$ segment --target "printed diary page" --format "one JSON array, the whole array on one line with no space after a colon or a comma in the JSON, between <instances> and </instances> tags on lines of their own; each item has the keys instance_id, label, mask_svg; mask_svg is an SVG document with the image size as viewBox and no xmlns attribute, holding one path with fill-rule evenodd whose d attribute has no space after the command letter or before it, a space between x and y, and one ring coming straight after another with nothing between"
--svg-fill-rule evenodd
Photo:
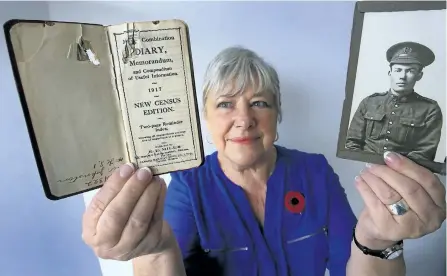
<instances>
[{"instance_id":1,"label":"printed diary page","mask_svg":"<svg viewBox=\"0 0 447 276\"><path fill-rule=\"evenodd\" d=\"M196 102L191 75L192 70L185 23L178 20L167 20L168 21L126 23L121 25L110 26L108 33L113 54L117 80L117 87L120 93L121 102L130 158L140 167L146 166L151 168L156 175L195 167L200 165L203 159L201 142L199 138L199 129Z\"/></svg>"},{"instance_id":2,"label":"printed diary page","mask_svg":"<svg viewBox=\"0 0 447 276\"><path fill-rule=\"evenodd\" d=\"M49 189L50 198L63 197L102 185L115 168L127 161L124 139L121 114L117 100L117 93L113 85L110 59L106 32L102 26L83 26L71 23L57 23L49 25L22 22L13 26L10 32L12 44L28 113L38 150L37 160L48 184L44 183ZM94 63L84 58L86 53L78 50L78 44L80 37L93 49L99 62Z\"/></svg>"}]
</instances>

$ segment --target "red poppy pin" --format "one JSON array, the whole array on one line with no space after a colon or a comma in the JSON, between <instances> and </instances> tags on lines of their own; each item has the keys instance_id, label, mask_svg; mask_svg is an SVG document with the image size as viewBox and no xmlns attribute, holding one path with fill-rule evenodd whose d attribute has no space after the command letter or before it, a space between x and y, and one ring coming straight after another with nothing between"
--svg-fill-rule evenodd
<instances>
[{"instance_id":1,"label":"red poppy pin","mask_svg":"<svg viewBox=\"0 0 447 276\"><path fill-rule=\"evenodd\" d=\"M290 212L295 213L300 213L304 210L305 204L305 199L303 195L299 192L294 191L290 191L286 194L285 199L285 206Z\"/></svg>"}]
</instances>

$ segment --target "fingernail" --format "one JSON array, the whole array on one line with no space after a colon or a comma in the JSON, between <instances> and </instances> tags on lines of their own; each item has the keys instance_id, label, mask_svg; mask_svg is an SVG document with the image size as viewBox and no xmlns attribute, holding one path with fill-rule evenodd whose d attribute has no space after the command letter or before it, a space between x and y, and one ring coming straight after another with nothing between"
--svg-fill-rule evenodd
<instances>
[{"instance_id":1,"label":"fingernail","mask_svg":"<svg viewBox=\"0 0 447 276\"><path fill-rule=\"evenodd\" d=\"M393 152L387 151L384 154L384 159L389 162L391 163L394 162L398 161L400 159L399 155Z\"/></svg>"},{"instance_id":2,"label":"fingernail","mask_svg":"<svg viewBox=\"0 0 447 276\"><path fill-rule=\"evenodd\" d=\"M147 181L151 177L152 173L150 169L146 167L142 167L144 168L139 169L137 173L137 179L141 181Z\"/></svg>"},{"instance_id":3,"label":"fingernail","mask_svg":"<svg viewBox=\"0 0 447 276\"><path fill-rule=\"evenodd\" d=\"M370 163L366 163L365 167L366 166L368 168L372 168L374 165Z\"/></svg>"},{"instance_id":4,"label":"fingernail","mask_svg":"<svg viewBox=\"0 0 447 276\"><path fill-rule=\"evenodd\" d=\"M134 170L134 167L132 163L126 163L120 167L120 175L122 178L126 178L130 177Z\"/></svg>"}]
</instances>

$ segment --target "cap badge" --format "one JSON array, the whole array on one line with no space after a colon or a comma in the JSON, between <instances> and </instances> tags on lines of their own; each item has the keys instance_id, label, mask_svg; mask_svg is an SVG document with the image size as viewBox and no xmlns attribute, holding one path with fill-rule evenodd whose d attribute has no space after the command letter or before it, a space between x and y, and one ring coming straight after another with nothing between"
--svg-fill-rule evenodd
<instances>
[{"instance_id":1,"label":"cap badge","mask_svg":"<svg viewBox=\"0 0 447 276\"><path fill-rule=\"evenodd\" d=\"M404 55L405 54L408 54L412 52L412 48L408 47L405 47L403 50Z\"/></svg>"}]
</instances>

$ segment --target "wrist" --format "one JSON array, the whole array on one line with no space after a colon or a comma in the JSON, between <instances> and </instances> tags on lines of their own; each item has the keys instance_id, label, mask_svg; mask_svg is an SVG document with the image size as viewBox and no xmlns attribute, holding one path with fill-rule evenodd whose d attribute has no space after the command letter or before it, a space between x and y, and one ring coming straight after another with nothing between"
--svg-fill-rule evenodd
<instances>
[{"instance_id":1,"label":"wrist","mask_svg":"<svg viewBox=\"0 0 447 276\"><path fill-rule=\"evenodd\" d=\"M390 247L396 244L398 242L396 241L382 240L374 238L369 235L360 229L359 228L355 228L355 235L358 242L362 245L370 249L375 250L382 250Z\"/></svg>"},{"instance_id":2,"label":"wrist","mask_svg":"<svg viewBox=\"0 0 447 276\"><path fill-rule=\"evenodd\" d=\"M169 251L176 248L178 246L177 241L174 235L172 230L169 225L166 221L163 221L163 228L161 232L160 240L153 253L162 253L165 251Z\"/></svg>"}]
</instances>

